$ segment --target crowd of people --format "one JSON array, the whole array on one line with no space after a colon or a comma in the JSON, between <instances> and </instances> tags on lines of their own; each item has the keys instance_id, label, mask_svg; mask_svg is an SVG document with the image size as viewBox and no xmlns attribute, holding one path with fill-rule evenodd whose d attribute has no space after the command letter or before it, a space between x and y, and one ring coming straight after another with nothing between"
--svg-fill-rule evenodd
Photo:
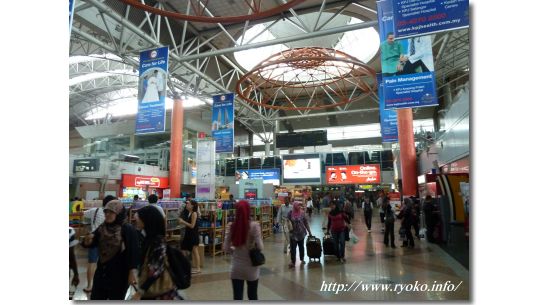
<instances>
[{"instance_id":1,"label":"crowd of people","mask_svg":"<svg viewBox=\"0 0 538 305\"><path fill-rule=\"evenodd\" d=\"M128 209L116 198L110 195L104 198L102 207L90 209L75 215L89 220L89 233L79 243L88 250L87 285L83 290L88 293L91 300L123 300L131 286L135 292L130 299L137 300L146 299L173 300L181 299L170 268L167 249L164 211L157 205L158 197L151 194L148 198L149 205L136 210L134 226L127 222ZM309 197L302 201L285 198L276 215L275 221L282 229L284 254L290 253L289 269L297 268L297 257L300 265L305 264L305 243L306 237L313 237L309 222L314 209L323 216L322 229L326 239L331 239L334 246L334 254L339 262L346 263L345 248L350 235L354 235L352 224L356 210L362 209L367 232L372 233L372 218L375 208L379 208L384 244L395 249L395 227L397 219L402 221L398 232L403 241L402 246L413 248L415 244L414 238L420 238L420 213L424 214L427 238L430 243L434 241L433 231L437 221L438 210L430 195L426 197L421 209L419 201L414 198L405 198L402 206L397 214L385 193L381 192L375 198L373 193L366 193L360 198L346 195L332 196L328 192L322 196ZM240 201L235 204L235 220L227 225L223 246L224 251L231 254L231 269L230 276L234 300L242 300L246 281L248 300L258 300L257 290L261 267L252 262L252 249L262 251L264 247L259 222L251 221L250 208L248 201ZM185 257L191 256L189 275L201 273L198 228L198 203L188 197L180 221L185 229L180 247L184 252ZM80 283L74 248L79 241L74 238L74 230L70 229L70 268L73 272L71 283L75 287Z\"/></svg>"}]
</instances>

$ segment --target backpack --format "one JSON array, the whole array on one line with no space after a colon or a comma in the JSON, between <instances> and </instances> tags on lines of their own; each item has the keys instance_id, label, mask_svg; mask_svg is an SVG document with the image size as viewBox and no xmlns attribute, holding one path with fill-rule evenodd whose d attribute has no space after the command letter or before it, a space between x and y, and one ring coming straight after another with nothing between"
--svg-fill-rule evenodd
<instances>
[{"instance_id":1,"label":"backpack","mask_svg":"<svg viewBox=\"0 0 538 305\"><path fill-rule=\"evenodd\" d=\"M391 224L395 222L394 212L393 212L391 208L387 207L385 210L385 222L389 224Z\"/></svg>"},{"instance_id":2,"label":"backpack","mask_svg":"<svg viewBox=\"0 0 538 305\"><path fill-rule=\"evenodd\" d=\"M185 289L191 286L191 265L188 259L176 248L167 245L167 255L169 266L169 271L173 281L178 289Z\"/></svg>"}]
</instances>

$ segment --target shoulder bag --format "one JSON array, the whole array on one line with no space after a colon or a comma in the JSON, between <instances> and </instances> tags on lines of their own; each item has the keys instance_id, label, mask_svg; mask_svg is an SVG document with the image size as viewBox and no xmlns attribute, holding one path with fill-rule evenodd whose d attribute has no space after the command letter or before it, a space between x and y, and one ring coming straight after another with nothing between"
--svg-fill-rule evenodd
<instances>
[{"instance_id":1,"label":"shoulder bag","mask_svg":"<svg viewBox=\"0 0 538 305\"><path fill-rule=\"evenodd\" d=\"M264 255L259 248L258 248L256 243L254 243L254 247L251 249L250 249L249 253L252 265L253 266L260 266L264 264L265 264L265 257Z\"/></svg>"}]
</instances>

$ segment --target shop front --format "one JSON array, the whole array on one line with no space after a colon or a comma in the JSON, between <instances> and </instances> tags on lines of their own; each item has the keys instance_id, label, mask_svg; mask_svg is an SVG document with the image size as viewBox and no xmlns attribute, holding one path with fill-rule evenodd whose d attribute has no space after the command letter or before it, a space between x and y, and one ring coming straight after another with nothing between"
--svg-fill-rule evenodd
<instances>
[{"instance_id":1,"label":"shop front","mask_svg":"<svg viewBox=\"0 0 538 305\"><path fill-rule=\"evenodd\" d=\"M121 197L126 198L132 198L136 195L138 195L140 199L147 199L148 195L155 194L160 198L164 198L164 191L169 188L169 177L139 176L141 175L122 174L122 192Z\"/></svg>"}]
</instances>

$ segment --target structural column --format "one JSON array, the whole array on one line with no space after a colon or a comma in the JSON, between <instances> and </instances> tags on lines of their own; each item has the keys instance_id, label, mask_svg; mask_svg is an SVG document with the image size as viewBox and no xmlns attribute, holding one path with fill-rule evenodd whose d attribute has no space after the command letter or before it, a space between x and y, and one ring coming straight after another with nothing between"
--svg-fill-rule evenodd
<instances>
[{"instance_id":1,"label":"structural column","mask_svg":"<svg viewBox=\"0 0 538 305\"><path fill-rule=\"evenodd\" d=\"M278 120L276 120L274 125L273 142L274 146L273 147L273 155L276 156L280 155L280 151L277 147L276 142L276 137L280 130L280 121Z\"/></svg>"},{"instance_id":2,"label":"structural column","mask_svg":"<svg viewBox=\"0 0 538 305\"><path fill-rule=\"evenodd\" d=\"M269 157L270 155L270 142L268 141L266 142L265 143L265 157Z\"/></svg>"},{"instance_id":3,"label":"structural column","mask_svg":"<svg viewBox=\"0 0 538 305\"><path fill-rule=\"evenodd\" d=\"M170 168L169 172L170 184L170 194L171 198L180 198L183 167L182 169L183 161L183 120L184 122L183 113L183 100L177 95L174 99L171 122L171 137L170 160Z\"/></svg>"},{"instance_id":4,"label":"structural column","mask_svg":"<svg viewBox=\"0 0 538 305\"><path fill-rule=\"evenodd\" d=\"M416 157L416 153L414 140L413 117L412 109L402 109L398 110L398 133L400 148L400 155L402 183L402 196L415 196L417 188Z\"/></svg>"}]
</instances>

